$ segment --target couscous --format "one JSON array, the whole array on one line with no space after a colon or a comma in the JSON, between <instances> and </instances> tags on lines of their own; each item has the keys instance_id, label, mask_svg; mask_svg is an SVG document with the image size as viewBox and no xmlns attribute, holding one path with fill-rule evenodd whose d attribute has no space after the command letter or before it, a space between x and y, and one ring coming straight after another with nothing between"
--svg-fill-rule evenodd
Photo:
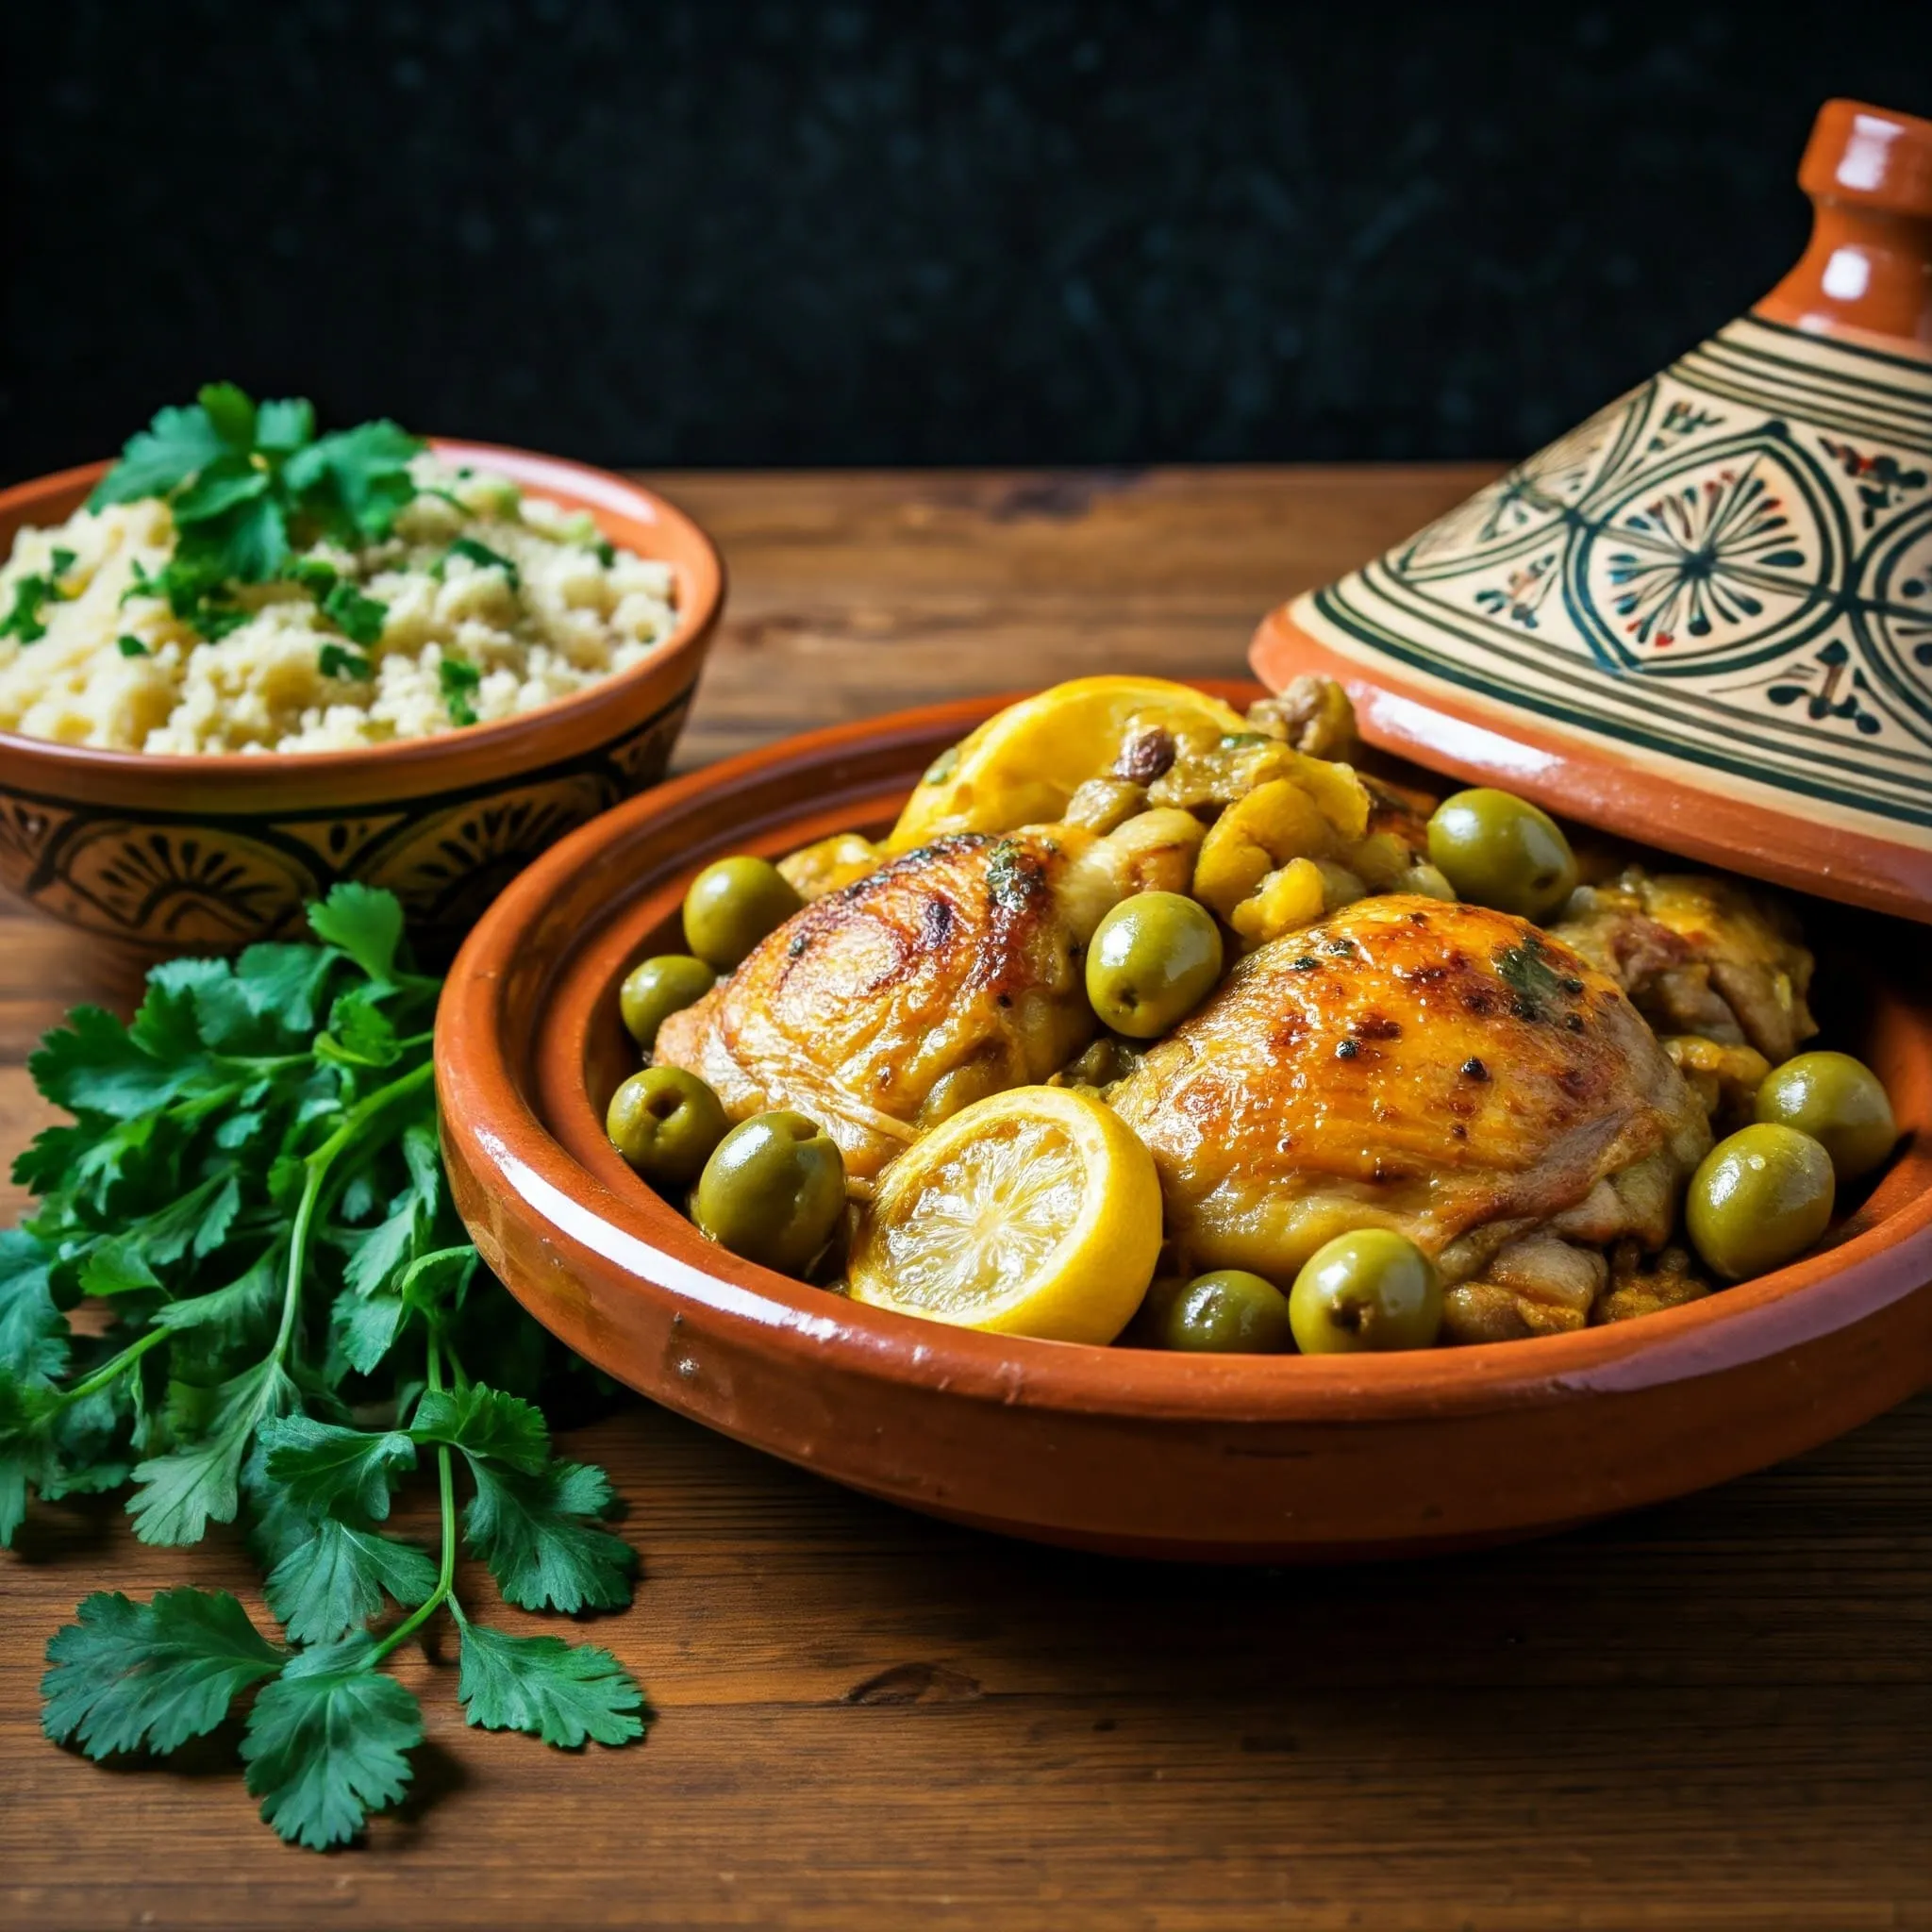
<instances>
[{"instance_id":1,"label":"couscous","mask_svg":"<svg viewBox=\"0 0 1932 1932\"><path fill-rule=\"evenodd\" d=\"M524 494L506 477L445 464L390 425L371 425L331 440L283 436L295 453L256 446L275 435L270 411L308 409L291 404L257 407L236 391L206 391L199 410L162 411L91 502L58 528L22 528L0 575L0 728L66 743L170 755L344 750L508 718L630 667L668 641L678 625L672 570L606 542L591 518ZM329 451L371 431L383 454L371 471L330 483ZM218 454L180 475L198 435ZM247 410L220 448L223 405ZM177 441L157 462L148 449L166 432Z\"/></svg>"}]
</instances>

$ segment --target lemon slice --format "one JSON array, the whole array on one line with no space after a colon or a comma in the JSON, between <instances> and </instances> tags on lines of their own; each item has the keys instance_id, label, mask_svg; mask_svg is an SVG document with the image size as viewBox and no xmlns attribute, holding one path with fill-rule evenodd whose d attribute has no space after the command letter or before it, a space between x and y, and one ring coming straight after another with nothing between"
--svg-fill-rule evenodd
<instances>
[{"instance_id":1,"label":"lemon slice","mask_svg":"<svg viewBox=\"0 0 1932 1932\"><path fill-rule=\"evenodd\" d=\"M1098 1344L1111 1342L1137 1310L1151 1281L1161 1240L1161 1195L1151 1154L1106 1105L1072 1090L1026 1086L972 1104L915 1143L885 1171L855 1241L849 1273L850 1295L870 1305L978 1330Z\"/></svg>"},{"instance_id":2,"label":"lemon slice","mask_svg":"<svg viewBox=\"0 0 1932 1932\"><path fill-rule=\"evenodd\" d=\"M1058 820L1078 785L1109 772L1129 732L1164 728L1178 739L1216 740L1248 728L1242 717L1224 703L1179 683L1150 677L1106 675L1066 681L998 712L937 761L911 796L886 844L895 856L957 831L994 832Z\"/></svg>"}]
</instances>

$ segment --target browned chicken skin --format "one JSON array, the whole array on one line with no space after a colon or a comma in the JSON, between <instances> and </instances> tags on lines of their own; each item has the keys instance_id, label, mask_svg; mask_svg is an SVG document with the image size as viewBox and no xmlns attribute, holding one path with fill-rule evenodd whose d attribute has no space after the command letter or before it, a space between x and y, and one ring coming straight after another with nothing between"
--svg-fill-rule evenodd
<instances>
[{"instance_id":1,"label":"browned chicken skin","mask_svg":"<svg viewBox=\"0 0 1932 1932\"><path fill-rule=\"evenodd\" d=\"M849 1176L863 1183L925 1128L983 1095L1046 1079L1082 1048L1097 1025L1084 992L1082 953L1102 915L1134 891L1184 887L1202 832L1180 812L1145 812L1108 838L1070 825L943 838L812 902L762 942L730 977L660 1028L654 1058L695 1073L712 1087L734 1121L774 1108L791 1107L821 1122L841 1147Z\"/></svg>"},{"instance_id":2,"label":"browned chicken skin","mask_svg":"<svg viewBox=\"0 0 1932 1932\"><path fill-rule=\"evenodd\" d=\"M1449 1338L1480 1341L1582 1325L1607 1281L1602 1244L1629 1236L1653 1252L1668 1240L1681 1180L1710 1144L1705 1115L1655 1036L1615 984L1566 947L1506 913L1406 894L1362 900L1319 924L1263 945L1108 1096L1156 1155L1179 1267L1247 1267L1285 1286L1323 1241L1365 1224L1398 1228L1438 1258L1448 1283Z\"/></svg>"}]
</instances>

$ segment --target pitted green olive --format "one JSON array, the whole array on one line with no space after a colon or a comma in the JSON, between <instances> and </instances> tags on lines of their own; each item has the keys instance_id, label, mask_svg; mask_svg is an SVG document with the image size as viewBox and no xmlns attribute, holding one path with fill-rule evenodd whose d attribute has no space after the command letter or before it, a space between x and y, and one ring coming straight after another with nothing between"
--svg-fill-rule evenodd
<instances>
[{"instance_id":1,"label":"pitted green olive","mask_svg":"<svg viewBox=\"0 0 1932 1932\"><path fill-rule=\"evenodd\" d=\"M1759 1124L1743 1128L1719 1142L1705 1158L1691 1178L1686 1203L1686 1224L1698 1254L1715 1273L1733 1282L1765 1274L1796 1257L1824 1235L1834 1205L1835 1180L1831 1158L1822 1142L1788 1124Z\"/></svg>"},{"instance_id":2,"label":"pitted green olive","mask_svg":"<svg viewBox=\"0 0 1932 1932\"><path fill-rule=\"evenodd\" d=\"M1211 1272L1192 1279L1168 1299L1160 1314L1157 1337L1163 1347L1183 1352L1268 1354L1291 1352L1294 1346L1289 1301L1270 1281L1251 1273L1233 1269Z\"/></svg>"},{"instance_id":3,"label":"pitted green olive","mask_svg":"<svg viewBox=\"0 0 1932 1932\"><path fill-rule=\"evenodd\" d=\"M635 1171L659 1188L686 1188L700 1173L730 1125L716 1093L696 1075L674 1067L652 1067L631 1075L617 1088L607 1113L607 1131L614 1146Z\"/></svg>"},{"instance_id":4,"label":"pitted green olive","mask_svg":"<svg viewBox=\"0 0 1932 1932\"><path fill-rule=\"evenodd\" d=\"M837 1145L819 1125L794 1111L779 1110L759 1115L731 1129L709 1157L691 1199L692 1219L704 1234L733 1253L785 1274L802 1277L831 1239L842 1215L845 1198L842 1158Z\"/></svg>"},{"instance_id":5,"label":"pitted green olive","mask_svg":"<svg viewBox=\"0 0 1932 1932\"><path fill-rule=\"evenodd\" d=\"M1428 858L1462 900L1502 910L1534 921L1545 918L1563 904L1577 883L1576 863L1564 833L1545 812L1513 793L1491 788L1477 788L1454 794L1440 805L1428 823Z\"/></svg>"},{"instance_id":6,"label":"pitted green olive","mask_svg":"<svg viewBox=\"0 0 1932 1932\"><path fill-rule=\"evenodd\" d=\"M1872 1069L1849 1055L1828 1051L1804 1053L1775 1068L1760 1085L1755 1105L1758 1123L1782 1124L1808 1134L1825 1147L1840 1183L1858 1179L1881 1164L1898 1141L1897 1125L1887 1091Z\"/></svg>"},{"instance_id":7,"label":"pitted green olive","mask_svg":"<svg viewBox=\"0 0 1932 1932\"><path fill-rule=\"evenodd\" d=\"M799 894L769 860L741 854L719 860L700 872L688 890L683 909L684 932L691 953L722 973L735 968L768 935L803 907Z\"/></svg>"},{"instance_id":8,"label":"pitted green olive","mask_svg":"<svg viewBox=\"0 0 1932 1932\"><path fill-rule=\"evenodd\" d=\"M714 986L716 976L710 966L693 956L673 954L646 958L631 971L621 988L620 1006L624 1024L641 1048L650 1052L661 1024L674 1013L693 1004Z\"/></svg>"},{"instance_id":9,"label":"pitted green olive","mask_svg":"<svg viewBox=\"0 0 1932 1932\"><path fill-rule=\"evenodd\" d=\"M1442 1319L1443 1297L1438 1269L1413 1241L1391 1229L1361 1228L1336 1238L1321 1247L1300 1270L1289 1298L1294 1339L1304 1355L1427 1348L1436 1341Z\"/></svg>"},{"instance_id":10,"label":"pitted green olive","mask_svg":"<svg viewBox=\"0 0 1932 1932\"><path fill-rule=\"evenodd\" d=\"M1090 1002L1103 1024L1130 1038L1152 1039L1170 1030L1213 990L1223 964L1223 940L1212 915L1193 899L1172 891L1152 891L1136 894L1112 908L1099 924L1086 955L1085 978Z\"/></svg>"}]
</instances>

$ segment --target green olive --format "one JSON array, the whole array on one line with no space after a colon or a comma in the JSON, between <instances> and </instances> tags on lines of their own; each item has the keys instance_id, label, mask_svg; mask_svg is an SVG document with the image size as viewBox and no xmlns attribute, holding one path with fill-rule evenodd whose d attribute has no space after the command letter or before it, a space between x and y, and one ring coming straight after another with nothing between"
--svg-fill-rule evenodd
<instances>
[{"instance_id":1,"label":"green olive","mask_svg":"<svg viewBox=\"0 0 1932 1932\"><path fill-rule=\"evenodd\" d=\"M733 1128L717 1146L705 1166L692 1198L692 1217L702 1232L719 1244L746 1258L789 1274L803 1276L835 1233L844 1208L844 1170L839 1147L819 1125L794 1111L779 1110L759 1115Z\"/></svg>"},{"instance_id":2,"label":"green olive","mask_svg":"<svg viewBox=\"0 0 1932 1932\"><path fill-rule=\"evenodd\" d=\"M660 1188L682 1188L696 1178L729 1128L728 1118L713 1091L696 1075L676 1067L647 1067L625 1080L614 1092L607 1115L607 1131L613 1144L636 1172Z\"/></svg>"},{"instance_id":3,"label":"green olive","mask_svg":"<svg viewBox=\"0 0 1932 1932\"><path fill-rule=\"evenodd\" d=\"M1756 1099L1756 1118L1759 1123L1783 1124L1807 1134L1825 1147L1840 1183L1858 1179L1884 1162L1898 1139L1898 1130L1887 1091L1872 1069L1849 1055L1829 1051L1804 1053L1775 1068L1761 1083Z\"/></svg>"},{"instance_id":4,"label":"green olive","mask_svg":"<svg viewBox=\"0 0 1932 1932\"><path fill-rule=\"evenodd\" d=\"M1288 1301L1295 1341L1304 1355L1428 1348L1436 1341L1442 1319L1443 1298L1439 1274L1430 1259L1411 1240L1390 1229L1361 1228L1339 1237L1322 1246L1301 1269Z\"/></svg>"},{"instance_id":5,"label":"green olive","mask_svg":"<svg viewBox=\"0 0 1932 1932\"><path fill-rule=\"evenodd\" d=\"M1252 1273L1230 1269L1205 1274L1188 1282L1165 1301L1156 1332L1158 1346L1184 1352L1266 1354L1290 1352L1294 1345L1288 1300L1271 1282Z\"/></svg>"},{"instance_id":6,"label":"green olive","mask_svg":"<svg viewBox=\"0 0 1932 1932\"><path fill-rule=\"evenodd\" d=\"M1561 906L1577 884L1576 863L1564 833L1545 812L1513 793L1491 788L1478 788L1453 794L1437 808L1428 824L1428 858L1464 901L1503 910L1529 920L1541 920Z\"/></svg>"},{"instance_id":7,"label":"green olive","mask_svg":"<svg viewBox=\"0 0 1932 1932\"><path fill-rule=\"evenodd\" d=\"M773 863L760 858L743 855L720 859L700 872L688 890L683 909L683 924L688 945L696 957L722 972L733 969L770 933L800 909L804 902Z\"/></svg>"},{"instance_id":8,"label":"green olive","mask_svg":"<svg viewBox=\"0 0 1932 1932\"><path fill-rule=\"evenodd\" d=\"M1719 1142L1702 1161L1691 1178L1686 1204L1686 1224L1697 1253L1715 1273L1730 1280L1740 1280L1777 1269L1813 1244L1825 1230L1834 1204L1834 1175L1830 1156L1817 1140L1790 1125L1760 1123L1741 1129Z\"/></svg>"},{"instance_id":9,"label":"green olive","mask_svg":"<svg viewBox=\"0 0 1932 1932\"><path fill-rule=\"evenodd\" d=\"M693 1004L714 986L716 976L711 967L693 956L673 954L645 958L623 981L619 1003L625 1025L641 1049L650 1051L662 1023L674 1013Z\"/></svg>"},{"instance_id":10,"label":"green olive","mask_svg":"<svg viewBox=\"0 0 1932 1932\"><path fill-rule=\"evenodd\" d=\"M1087 953L1085 977L1090 1003L1104 1024L1134 1039L1151 1039L1167 1032L1200 1003L1218 982L1223 963L1223 941L1213 917L1194 900L1172 891L1148 891L1120 902L1102 919Z\"/></svg>"}]
</instances>

